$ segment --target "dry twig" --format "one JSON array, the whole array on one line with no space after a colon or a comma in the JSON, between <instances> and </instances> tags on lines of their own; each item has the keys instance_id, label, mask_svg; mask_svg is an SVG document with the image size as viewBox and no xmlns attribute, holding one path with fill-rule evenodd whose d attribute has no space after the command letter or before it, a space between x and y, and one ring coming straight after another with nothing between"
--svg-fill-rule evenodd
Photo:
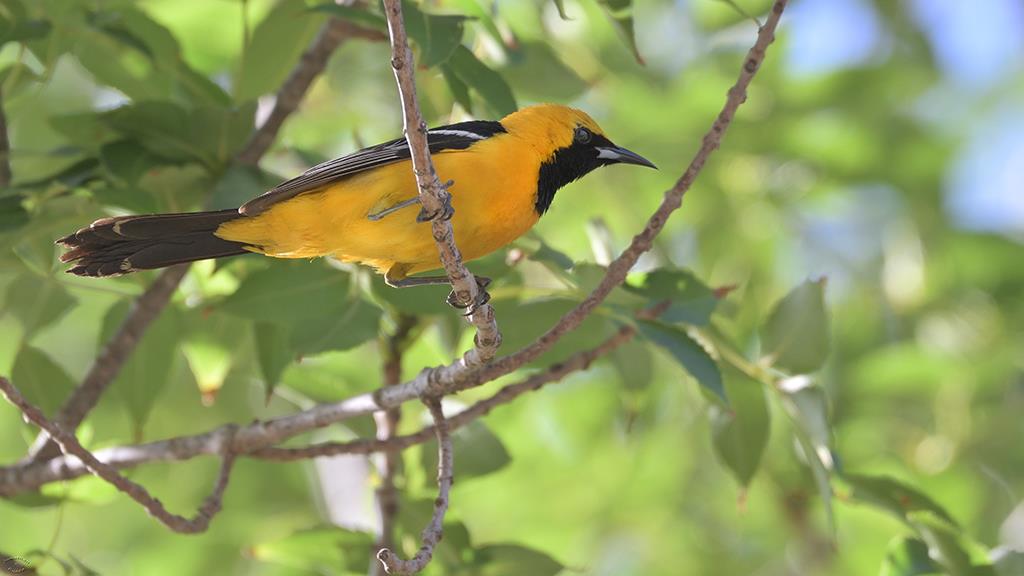
<instances>
[{"instance_id":1,"label":"dry twig","mask_svg":"<svg viewBox=\"0 0 1024 576\"><path fill-rule=\"evenodd\" d=\"M425 402L434 420L434 428L438 442L438 495L434 502L434 512L430 522L422 533L422 546L410 560L404 560L388 548L381 549L377 556L388 574L414 574L423 570L432 559L434 549L443 536L443 522L449 503L454 470L454 453L449 428L442 409L440 398L427 398Z\"/></svg>"},{"instance_id":2,"label":"dry twig","mask_svg":"<svg viewBox=\"0 0 1024 576\"><path fill-rule=\"evenodd\" d=\"M81 445L73 434L66 431L59 425L48 420L39 408L27 401L9 380L0 376L0 390L10 403L17 407L27 419L49 434L64 453L76 456L88 471L105 480L143 506L148 512L175 532L184 533L196 533L205 531L213 517L221 510L223 494L228 484L235 457L231 450L234 427L222 428L219 441L222 464L214 489L201 506L194 517L190 519L171 513L142 486L121 475L116 468L97 459L95 455Z\"/></svg>"}]
</instances>

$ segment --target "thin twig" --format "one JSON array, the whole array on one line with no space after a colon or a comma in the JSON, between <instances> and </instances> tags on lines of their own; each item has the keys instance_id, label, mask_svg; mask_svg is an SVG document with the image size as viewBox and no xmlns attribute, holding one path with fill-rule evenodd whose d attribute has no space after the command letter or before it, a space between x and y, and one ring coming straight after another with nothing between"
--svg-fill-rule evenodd
<instances>
[{"instance_id":1,"label":"thin twig","mask_svg":"<svg viewBox=\"0 0 1024 576\"><path fill-rule=\"evenodd\" d=\"M455 243L453 228L447 213L451 197L437 175L428 147L427 126L420 111L416 93L414 60L405 31L400 0L384 0L384 7L390 33L392 56L391 62L402 102L404 131L408 142L420 200L425 214L430 215L433 236L438 247L440 260L459 303L475 308L468 319L478 330L473 345L456 364L462 370L484 366L494 358L501 342L493 308L487 304L476 306L479 289L474 276L463 264L461 254ZM428 369L427 381L442 382L447 367ZM441 395L442 390L433 386L419 397Z\"/></svg>"},{"instance_id":2,"label":"thin twig","mask_svg":"<svg viewBox=\"0 0 1024 576\"><path fill-rule=\"evenodd\" d=\"M55 421L65 429L74 430L95 406L104 392L114 380L152 322L164 309L190 267L186 264L171 267L163 271L137 300L126 318L95 360L83 380L70 395L55 417ZM312 82L324 69L331 53L347 38L354 36L384 39L382 34L357 27L332 18L322 29L278 91L274 107L266 122L255 131L236 158L239 163L255 165L270 147L287 117L295 111ZM25 462L35 463L57 457L60 452L56 445L44 435L39 435L33 445Z\"/></svg>"},{"instance_id":3,"label":"thin twig","mask_svg":"<svg viewBox=\"0 0 1024 576\"><path fill-rule=\"evenodd\" d=\"M12 174L10 162L10 144L8 132L8 125L4 106L3 95L0 91L0 188L5 188L10 186L12 179Z\"/></svg>"},{"instance_id":4,"label":"thin twig","mask_svg":"<svg viewBox=\"0 0 1024 576\"><path fill-rule=\"evenodd\" d=\"M236 458L231 449L235 427L225 427L220 435L219 445L223 460L214 489L197 511L196 515L190 519L171 513L142 486L126 478L112 466L101 461L79 443L76 437L55 423L48 420L39 408L27 401L9 380L0 376L0 392L30 421L48 433L56 442L64 453L76 456L90 472L106 481L144 507L149 513L175 532L184 533L197 533L205 531L213 517L221 510L223 495L229 481L232 468Z\"/></svg>"},{"instance_id":5,"label":"thin twig","mask_svg":"<svg viewBox=\"0 0 1024 576\"><path fill-rule=\"evenodd\" d=\"M393 449L382 451L377 460L377 465L380 483L375 492L378 513L380 518L377 549L394 548L395 521L399 512L399 494L396 484L396 479L402 460L400 451ZM401 383L402 360L410 334L417 324L416 316L399 313L396 319L394 332L382 340L381 345L383 386L392 386ZM396 435L401 418L401 406L374 413L378 439L384 441L389 440ZM370 573L383 576L384 568L374 556L371 561Z\"/></svg>"},{"instance_id":6,"label":"thin twig","mask_svg":"<svg viewBox=\"0 0 1024 576\"><path fill-rule=\"evenodd\" d=\"M415 574L423 570L432 559L434 549L443 536L443 521L449 505L451 487L454 480L454 452L449 428L442 409L440 398L428 398L424 400L433 418L438 444L438 495L434 502L434 513L430 522L422 533L422 546L410 560L404 560L388 548L381 549L377 555L387 574Z\"/></svg>"}]
</instances>

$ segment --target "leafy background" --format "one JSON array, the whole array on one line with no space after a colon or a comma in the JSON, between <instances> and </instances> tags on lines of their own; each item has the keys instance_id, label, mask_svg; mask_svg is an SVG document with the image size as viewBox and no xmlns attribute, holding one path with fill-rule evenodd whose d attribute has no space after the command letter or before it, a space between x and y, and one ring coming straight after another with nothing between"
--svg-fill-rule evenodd
<instances>
[{"instance_id":1,"label":"leafy background","mask_svg":"<svg viewBox=\"0 0 1024 576\"><path fill-rule=\"evenodd\" d=\"M884 574L1024 574L1024 460L1016 443L1024 436L1024 284L1023 107L1024 9L1019 2L797 0L786 14L778 39L726 139L637 274L585 328L545 358L551 361L597 341L639 304L671 296L676 302L660 322L641 325L643 338L568 381L527 396L458 434L453 509L433 574ZM398 135L401 123L386 43L352 40L339 49L258 170L231 162L274 92L329 15L379 28L379 7L364 11L295 0L2 0L0 4L0 84L10 128L14 185L0 192L0 369L52 414L153 274L97 281L63 275L51 241L104 214L233 206L314 162ZM434 124L471 115L492 119L533 101L565 102L590 110L614 140L651 158L662 171L609 168L565 189L533 234L506 252L472 265L498 280L492 293L508 351L533 339L584 293L609 257L626 243L677 176L719 107L756 28L729 3L710 0L584 0L505 2L447 0L406 7L419 63L420 101ZM365 272L320 262L273 262L249 257L197 265L79 434L91 448L200 432L224 423L271 417L379 386L378 341L400 312L419 316L418 338L406 354L405 375L448 360L469 339L437 291L391 292ZM203 536L173 536L130 501L92 478L0 502L0 550L28 558L44 574L365 574L369 563L375 477L365 459L353 457L297 464L240 461L221 514ZM130 473L176 510L190 509L204 495L215 473L213 461L148 465ZM400 531L412 546L433 498L430 446L405 452ZM34 433L7 404L0 405L0 459L11 463L23 455ZM367 419L314 434L314 440L373 434ZM741 10L758 15L768 1L735 0ZM408 407L402 429L422 423L420 409Z\"/></svg>"}]
</instances>

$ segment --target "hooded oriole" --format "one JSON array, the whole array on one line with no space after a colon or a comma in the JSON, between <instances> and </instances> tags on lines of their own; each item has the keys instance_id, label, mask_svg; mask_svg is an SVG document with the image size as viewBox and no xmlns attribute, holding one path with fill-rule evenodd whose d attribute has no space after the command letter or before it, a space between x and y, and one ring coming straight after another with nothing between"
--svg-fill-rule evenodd
<instances>
[{"instance_id":1,"label":"hooded oriole","mask_svg":"<svg viewBox=\"0 0 1024 576\"><path fill-rule=\"evenodd\" d=\"M75 263L67 272L84 276L110 276L186 262L253 252L279 258L305 258L325 256L371 265L396 287L436 281L406 276L440 267L438 252L429 227L416 223L417 210L407 208L416 202L417 191L407 142L403 137L315 166L236 209L204 212L111 217L95 221L91 225L57 241L68 248L60 260ZM650 161L611 142L585 112L559 105L540 105L519 110L498 121L467 121L428 130L429 147L441 181L449 181L455 238L466 261L480 257L506 245L530 229L549 208L557 190L598 167L619 162L655 167Z\"/></svg>"}]
</instances>

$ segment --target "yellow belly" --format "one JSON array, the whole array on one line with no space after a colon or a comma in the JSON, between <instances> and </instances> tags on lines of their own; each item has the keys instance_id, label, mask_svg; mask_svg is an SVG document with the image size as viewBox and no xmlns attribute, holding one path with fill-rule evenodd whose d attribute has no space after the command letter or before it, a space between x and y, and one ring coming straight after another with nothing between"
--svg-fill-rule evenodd
<instances>
[{"instance_id":1,"label":"yellow belly","mask_svg":"<svg viewBox=\"0 0 1024 576\"><path fill-rule=\"evenodd\" d=\"M222 238L247 244L256 252L278 258L306 258L331 255L343 260L371 265L383 274L392 268L395 277L440 268L438 253L429 224L416 222L419 204L408 206L375 221L367 217L414 197L417 191L410 161L403 161L351 176L320 191L305 193L275 205L259 215L241 218L221 225L215 234ZM479 143L466 150L443 152L432 156L441 181L455 181L449 189L455 214L452 221L457 243L466 261L478 258L505 246L531 228L539 220L534 208L539 162L534 154L516 152L513 148L520 145L501 135ZM502 146L500 155L492 146Z\"/></svg>"}]
</instances>

